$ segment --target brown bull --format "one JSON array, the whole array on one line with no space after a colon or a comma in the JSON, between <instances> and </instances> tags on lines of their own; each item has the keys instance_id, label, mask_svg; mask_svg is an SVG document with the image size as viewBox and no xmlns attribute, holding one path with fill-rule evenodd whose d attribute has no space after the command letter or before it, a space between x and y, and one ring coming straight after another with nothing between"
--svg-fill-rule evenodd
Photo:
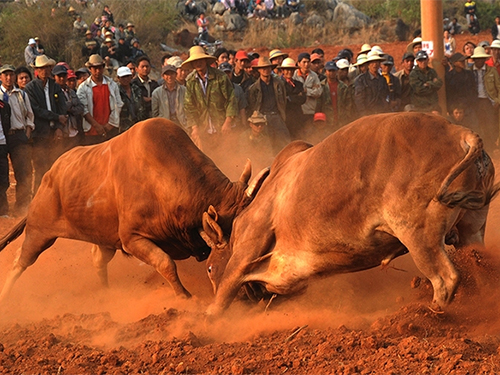
<instances>
[{"instance_id":1,"label":"brown bull","mask_svg":"<svg viewBox=\"0 0 500 375\"><path fill-rule=\"evenodd\" d=\"M27 217L0 241L0 250L20 235L26 226L26 236L0 295L0 300L4 300L15 282L28 266L32 265L41 253L52 245L58 237L85 241L98 245L93 248L93 260L103 284L108 285L107 266L118 248L154 267L170 284L177 295L191 296L178 278L174 261L194 256L200 261L206 259L210 250L199 234L203 211L214 202L220 213L224 230L230 230L234 218L252 199L264 174L256 178L251 186L247 185L251 172L250 162L246 166L239 181L232 184L214 163L195 146L183 130L168 120L152 119L136 125L125 133L103 144L71 150L59 158L43 179L40 187L30 206Z\"/></svg>"},{"instance_id":2,"label":"brown bull","mask_svg":"<svg viewBox=\"0 0 500 375\"><path fill-rule=\"evenodd\" d=\"M242 286L254 297L267 297L271 294L290 294L303 290L311 276L360 271L380 265L386 265L394 258L409 252L418 268L432 283L434 290L433 302L439 308L451 302L460 278L445 251L445 241L460 246L483 242L489 202L500 188L494 184L494 166L482 147L482 142L478 135L465 128L453 125L441 117L423 114L385 114L363 118L335 133L314 147L300 141L291 144L279 154L272 165L270 174L252 203L235 219L229 245L226 240L224 229L219 227L214 208L204 215L204 231L202 235L213 249L207 262L208 273L217 294L208 312L217 316L229 306Z\"/></svg>"}]
</instances>

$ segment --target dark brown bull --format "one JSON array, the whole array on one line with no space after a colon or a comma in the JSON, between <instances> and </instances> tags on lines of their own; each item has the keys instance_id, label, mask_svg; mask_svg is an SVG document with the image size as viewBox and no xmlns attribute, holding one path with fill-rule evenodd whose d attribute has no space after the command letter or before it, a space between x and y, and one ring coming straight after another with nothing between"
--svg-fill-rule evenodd
<instances>
[{"instance_id":1,"label":"dark brown bull","mask_svg":"<svg viewBox=\"0 0 500 375\"><path fill-rule=\"evenodd\" d=\"M177 295L191 296L178 278L174 261L194 256L199 261L206 259L210 250L199 234L203 211L213 202L220 212L221 224L229 232L234 218L251 200L264 174L254 180L255 184L248 186L251 170L249 161L238 183L230 182L211 160L197 148L183 130L168 120L152 119L138 124L123 134L100 145L76 148L60 157L43 179L40 187L30 206L27 217L0 241L0 250L20 235L26 226L26 236L0 295L0 300L5 298L15 282L28 266L32 265L41 253L51 246L58 237L85 241L98 245L93 248L93 260L103 284L108 285L107 265L118 248L155 268L170 284Z\"/></svg>"},{"instance_id":2,"label":"dark brown bull","mask_svg":"<svg viewBox=\"0 0 500 375\"><path fill-rule=\"evenodd\" d=\"M380 265L386 265L394 258L409 252L420 270L432 283L434 290L433 302L438 308L447 305L452 299L460 278L444 249L445 241L460 246L483 242L489 202L498 191L498 185L494 185L494 166L482 147L482 142L478 135L465 128L453 125L440 116L416 114L388 114L365 117L341 129L314 147L302 142L292 143L279 154L271 167L271 172L253 202L235 219L229 245L226 240L225 230L218 225L216 211L213 207L204 216L204 231L202 235L213 249L207 262L208 272L216 293L215 302L208 310L209 314L218 315L229 306L242 286L254 297L267 297L271 294L290 294L303 290L311 276L360 271Z\"/></svg>"}]
</instances>

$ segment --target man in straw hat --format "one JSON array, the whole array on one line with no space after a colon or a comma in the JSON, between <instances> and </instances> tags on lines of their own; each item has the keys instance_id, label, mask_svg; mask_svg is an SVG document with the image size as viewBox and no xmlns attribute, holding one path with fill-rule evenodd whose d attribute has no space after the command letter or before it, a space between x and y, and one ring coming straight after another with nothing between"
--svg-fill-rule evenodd
<instances>
[{"instance_id":1,"label":"man in straw hat","mask_svg":"<svg viewBox=\"0 0 500 375\"><path fill-rule=\"evenodd\" d=\"M77 91L77 95L84 107L84 112L83 129L85 133L84 145L100 143L113 137L119 133L119 121L121 108L123 105L119 91L118 85L112 80L104 75L104 69L105 63L101 56L97 54L90 56L89 60L85 65L90 71L90 77L80 84Z\"/></svg>"},{"instance_id":2,"label":"man in straw hat","mask_svg":"<svg viewBox=\"0 0 500 375\"><path fill-rule=\"evenodd\" d=\"M498 147L499 129L499 120L500 92L500 77L496 69L493 67L485 65L486 60L492 56L486 53L483 47L476 47L472 56L474 63L472 70L474 74L477 90L476 110L478 118L478 122L482 129L481 135L483 139L486 151L491 151Z\"/></svg>"},{"instance_id":3,"label":"man in straw hat","mask_svg":"<svg viewBox=\"0 0 500 375\"><path fill-rule=\"evenodd\" d=\"M34 191L36 192L41 182L43 175L48 171L52 164L59 155L54 154L58 144L62 141L63 131L67 124L67 111L65 97L60 87L51 77L51 71L56 62L45 55L36 56L35 62L32 66L35 70L35 74L37 78L27 84L25 90L28 95L34 114L34 118L35 128L32 134L33 144L33 164L35 171Z\"/></svg>"},{"instance_id":4,"label":"man in straw hat","mask_svg":"<svg viewBox=\"0 0 500 375\"><path fill-rule=\"evenodd\" d=\"M276 68L275 64L271 63L268 57L262 56L258 60L258 64L252 68L258 71L260 78L248 89L248 113L254 113L254 111L258 111L267 117L268 131L272 144L275 155L285 146L290 142L290 134L285 124L286 116L286 90L283 80L273 77L272 70Z\"/></svg>"},{"instance_id":5,"label":"man in straw hat","mask_svg":"<svg viewBox=\"0 0 500 375\"><path fill-rule=\"evenodd\" d=\"M429 58L426 51L422 50L416 54L416 66L411 72L409 77L412 90L412 98L411 103L415 108L416 111L425 112L431 112L436 111L441 112L438 101L438 96L437 92L443 84L442 80L438 77L437 73L433 68L429 67Z\"/></svg>"},{"instance_id":6,"label":"man in straw hat","mask_svg":"<svg viewBox=\"0 0 500 375\"><path fill-rule=\"evenodd\" d=\"M358 76L355 82L355 96L354 94L356 108L360 117L373 114L388 112L388 104L386 100L389 94L389 91L386 80L379 74L380 63L385 60L375 51L371 51L367 54L366 65L368 66L368 70L364 73Z\"/></svg>"},{"instance_id":7,"label":"man in straw hat","mask_svg":"<svg viewBox=\"0 0 500 375\"><path fill-rule=\"evenodd\" d=\"M206 54L202 46L195 46L190 48L190 57L182 63L182 68L193 70L188 76L186 82L185 110L187 121L187 126L194 142L204 151L214 151L220 144L222 135L227 135L231 133L234 119L238 114L238 106L234 92L233 85L225 73L209 66L216 60L213 56Z\"/></svg>"},{"instance_id":8,"label":"man in straw hat","mask_svg":"<svg viewBox=\"0 0 500 375\"><path fill-rule=\"evenodd\" d=\"M295 61L291 58L284 59L280 67L283 74L282 78L284 79L287 100L286 101L286 119L285 121L292 140L299 139L299 131L303 125L301 105L305 103L306 97L302 82L293 79L293 75L298 68Z\"/></svg>"}]
</instances>

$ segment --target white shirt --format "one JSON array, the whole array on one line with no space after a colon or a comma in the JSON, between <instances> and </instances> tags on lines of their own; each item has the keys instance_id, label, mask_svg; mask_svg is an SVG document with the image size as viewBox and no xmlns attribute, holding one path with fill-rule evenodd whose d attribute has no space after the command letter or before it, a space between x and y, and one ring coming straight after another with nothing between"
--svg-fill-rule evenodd
<instances>
[{"instance_id":1,"label":"white shirt","mask_svg":"<svg viewBox=\"0 0 500 375\"><path fill-rule=\"evenodd\" d=\"M477 86L478 92L478 98L488 98L484 83L484 77L486 70L486 65L482 65L484 66L480 69L477 69L475 65L474 64L473 69L473 70L477 77L477 82L478 88Z\"/></svg>"},{"instance_id":2,"label":"white shirt","mask_svg":"<svg viewBox=\"0 0 500 375\"><path fill-rule=\"evenodd\" d=\"M1 118L0 119L0 145L6 145L6 137L4 133L2 125Z\"/></svg>"},{"instance_id":3,"label":"white shirt","mask_svg":"<svg viewBox=\"0 0 500 375\"><path fill-rule=\"evenodd\" d=\"M26 128L27 126L33 129L35 128L34 121L34 115L30 103L29 96L23 92L19 89L14 87L10 92L2 85L0 88L1 93L7 93L9 97L9 104L11 108L11 130L21 130Z\"/></svg>"}]
</instances>

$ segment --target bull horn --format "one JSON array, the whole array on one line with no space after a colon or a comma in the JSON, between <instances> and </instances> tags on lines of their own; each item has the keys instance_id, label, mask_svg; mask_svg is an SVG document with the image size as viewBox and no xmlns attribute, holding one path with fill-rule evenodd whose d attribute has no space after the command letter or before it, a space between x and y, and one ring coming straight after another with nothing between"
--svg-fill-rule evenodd
<instances>
[{"instance_id":1,"label":"bull horn","mask_svg":"<svg viewBox=\"0 0 500 375\"><path fill-rule=\"evenodd\" d=\"M251 162L248 158L244 168L244 169L239 179L240 182L247 184L251 176Z\"/></svg>"},{"instance_id":2,"label":"bull horn","mask_svg":"<svg viewBox=\"0 0 500 375\"><path fill-rule=\"evenodd\" d=\"M268 176L270 172L270 168L268 167L260 171L258 175L253 179L251 183L246 190L246 195L250 198L254 198L257 193L262 185L264 181Z\"/></svg>"}]
</instances>

